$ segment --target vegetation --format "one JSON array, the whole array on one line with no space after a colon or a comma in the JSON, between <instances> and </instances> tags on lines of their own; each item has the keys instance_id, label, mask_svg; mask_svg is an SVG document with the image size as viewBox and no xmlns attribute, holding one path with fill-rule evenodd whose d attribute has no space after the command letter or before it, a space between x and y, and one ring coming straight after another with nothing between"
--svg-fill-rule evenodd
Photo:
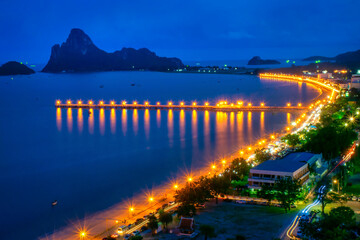
<instances>
[{"instance_id":1,"label":"vegetation","mask_svg":"<svg viewBox=\"0 0 360 240\"><path fill-rule=\"evenodd\" d=\"M200 225L200 230L201 234L205 235L204 236L204 239L207 240L208 237L215 237L215 230L213 226L209 225L208 225L202 224L204 225Z\"/></svg>"},{"instance_id":2,"label":"vegetation","mask_svg":"<svg viewBox=\"0 0 360 240\"><path fill-rule=\"evenodd\" d=\"M333 209L328 213L318 220L309 223L305 222L300 222L300 228L307 239L322 240L333 239L337 240L346 239L357 239L357 230L359 226L356 225L355 214L351 208L342 206Z\"/></svg>"},{"instance_id":3,"label":"vegetation","mask_svg":"<svg viewBox=\"0 0 360 240\"><path fill-rule=\"evenodd\" d=\"M272 200L275 199L275 191L273 187L269 185L263 185L261 189L258 193L258 196L267 200L268 200L268 205L270 206Z\"/></svg>"},{"instance_id":4,"label":"vegetation","mask_svg":"<svg viewBox=\"0 0 360 240\"><path fill-rule=\"evenodd\" d=\"M171 213L167 212L161 212L159 215L159 221L164 225L164 229L167 229L168 224L172 222L173 218Z\"/></svg>"},{"instance_id":5,"label":"vegetation","mask_svg":"<svg viewBox=\"0 0 360 240\"><path fill-rule=\"evenodd\" d=\"M299 182L290 178L284 178L277 180L274 186L275 194L276 199L280 201L283 208L284 208L285 212L287 212L295 202L295 201L299 199L301 186Z\"/></svg>"},{"instance_id":6,"label":"vegetation","mask_svg":"<svg viewBox=\"0 0 360 240\"><path fill-rule=\"evenodd\" d=\"M257 149L254 151L255 155L254 161L256 164L260 164L266 161L271 159L272 155L268 152L264 150L266 149Z\"/></svg>"},{"instance_id":7,"label":"vegetation","mask_svg":"<svg viewBox=\"0 0 360 240\"><path fill-rule=\"evenodd\" d=\"M128 240L141 240L144 238L140 235L136 235L138 236L133 236Z\"/></svg>"},{"instance_id":8,"label":"vegetation","mask_svg":"<svg viewBox=\"0 0 360 240\"><path fill-rule=\"evenodd\" d=\"M148 228L151 229L152 233L152 235L155 235L155 232L158 228L158 220L156 216L154 215L150 215L148 219L149 221L147 225Z\"/></svg>"},{"instance_id":9,"label":"vegetation","mask_svg":"<svg viewBox=\"0 0 360 240\"><path fill-rule=\"evenodd\" d=\"M347 198L338 194L339 193L332 192L330 192L326 194L319 200L321 200L322 212L322 214L325 214L325 206L330 203L335 203L335 202L343 204L343 203L347 201Z\"/></svg>"}]
</instances>

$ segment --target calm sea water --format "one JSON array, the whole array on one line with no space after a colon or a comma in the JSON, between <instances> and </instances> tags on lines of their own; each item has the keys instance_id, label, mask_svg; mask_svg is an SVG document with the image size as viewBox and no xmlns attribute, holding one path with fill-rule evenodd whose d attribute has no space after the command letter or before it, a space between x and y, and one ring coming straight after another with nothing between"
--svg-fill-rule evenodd
<instances>
[{"instance_id":1,"label":"calm sea water","mask_svg":"<svg viewBox=\"0 0 360 240\"><path fill-rule=\"evenodd\" d=\"M148 110L94 110L94 114L89 115L88 110L74 109L56 109L53 102L57 99L87 100L144 101L197 101L199 104L208 101L213 104L220 100L235 101L239 99L257 104L263 101L268 105L285 105L288 101L306 103L318 95L318 91L307 85L284 81L262 80L254 76L194 74L178 74L147 72L107 72L86 74L48 74L38 73L30 76L0 77L0 192L0 239L33 239L62 227L70 222L111 206L146 188L150 189L182 171L199 168L267 134L282 128L296 116L285 113L221 113L196 111ZM60 202L57 207L51 208L51 202L56 199Z\"/></svg>"}]
</instances>

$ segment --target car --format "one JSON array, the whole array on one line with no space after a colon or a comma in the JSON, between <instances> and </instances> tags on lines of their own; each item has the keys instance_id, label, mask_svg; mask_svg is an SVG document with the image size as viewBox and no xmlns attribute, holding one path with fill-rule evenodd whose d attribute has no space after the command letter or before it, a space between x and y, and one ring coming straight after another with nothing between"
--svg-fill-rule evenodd
<instances>
[{"instance_id":1,"label":"car","mask_svg":"<svg viewBox=\"0 0 360 240\"><path fill-rule=\"evenodd\" d=\"M357 201L359 199L355 196L353 196L352 199L352 201Z\"/></svg>"},{"instance_id":2,"label":"car","mask_svg":"<svg viewBox=\"0 0 360 240\"><path fill-rule=\"evenodd\" d=\"M246 200L236 200L235 203L240 204L246 204Z\"/></svg>"},{"instance_id":3,"label":"car","mask_svg":"<svg viewBox=\"0 0 360 240\"><path fill-rule=\"evenodd\" d=\"M140 231L138 230L134 231L133 233L135 236L140 235Z\"/></svg>"},{"instance_id":4,"label":"car","mask_svg":"<svg viewBox=\"0 0 360 240\"><path fill-rule=\"evenodd\" d=\"M125 240L129 239L135 235L131 234L126 234L124 237Z\"/></svg>"},{"instance_id":5,"label":"car","mask_svg":"<svg viewBox=\"0 0 360 240\"><path fill-rule=\"evenodd\" d=\"M115 239L119 237L119 234L115 233L110 236L110 237Z\"/></svg>"},{"instance_id":6,"label":"car","mask_svg":"<svg viewBox=\"0 0 360 240\"><path fill-rule=\"evenodd\" d=\"M169 202L170 207L171 206L175 204L175 201L170 201L172 202Z\"/></svg>"}]
</instances>

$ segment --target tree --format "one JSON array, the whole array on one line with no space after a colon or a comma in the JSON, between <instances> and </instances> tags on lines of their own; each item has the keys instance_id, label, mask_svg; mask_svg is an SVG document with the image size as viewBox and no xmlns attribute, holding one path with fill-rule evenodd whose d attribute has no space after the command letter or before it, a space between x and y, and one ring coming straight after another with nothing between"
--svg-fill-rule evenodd
<instances>
[{"instance_id":1,"label":"tree","mask_svg":"<svg viewBox=\"0 0 360 240\"><path fill-rule=\"evenodd\" d=\"M204 225L200 225L200 231L204 236L204 240L207 240L208 237L214 237L215 235L215 230L213 226L209 225L202 224Z\"/></svg>"},{"instance_id":2,"label":"tree","mask_svg":"<svg viewBox=\"0 0 360 240\"><path fill-rule=\"evenodd\" d=\"M343 206L341 206L331 210L329 213L329 217L336 219L339 223L347 225L353 225L356 223L355 214L355 213L351 208Z\"/></svg>"},{"instance_id":3,"label":"tree","mask_svg":"<svg viewBox=\"0 0 360 240\"><path fill-rule=\"evenodd\" d=\"M285 177L287 178L282 178L276 181L275 184L274 188L276 191L276 199L278 199L281 203L286 213L290 209L291 205L295 203L295 201L299 199L300 191L301 186L297 180L293 180L289 177Z\"/></svg>"},{"instance_id":4,"label":"tree","mask_svg":"<svg viewBox=\"0 0 360 240\"><path fill-rule=\"evenodd\" d=\"M263 198L267 200L268 200L268 204L270 207L271 201L275 198L275 194L274 187L270 185L263 185L261 189L258 193L259 197Z\"/></svg>"},{"instance_id":5,"label":"tree","mask_svg":"<svg viewBox=\"0 0 360 240\"><path fill-rule=\"evenodd\" d=\"M341 204L342 204L347 201L346 197L344 196L342 196L334 192L328 192L328 193L323 195L320 199L322 206L322 212L323 216L325 214L324 209L325 211L325 207L328 203L332 203L337 202Z\"/></svg>"},{"instance_id":6,"label":"tree","mask_svg":"<svg viewBox=\"0 0 360 240\"><path fill-rule=\"evenodd\" d=\"M196 208L195 208L194 204L182 203L178 208L176 212L177 212L178 217L182 216L185 217L193 216L196 212Z\"/></svg>"},{"instance_id":7,"label":"tree","mask_svg":"<svg viewBox=\"0 0 360 240\"><path fill-rule=\"evenodd\" d=\"M165 229L167 229L167 225L172 222L173 218L171 213L165 212L163 212L159 214L159 221L163 224Z\"/></svg>"},{"instance_id":8,"label":"tree","mask_svg":"<svg viewBox=\"0 0 360 240\"><path fill-rule=\"evenodd\" d=\"M306 223L307 222L300 222L300 226L306 239L323 240L334 239L332 240L353 239L358 239L354 233L354 229L356 229L356 225L355 214L353 210L348 207L339 207L331 210L329 214L325 214L322 218L319 218L314 221Z\"/></svg>"},{"instance_id":9,"label":"tree","mask_svg":"<svg viewBox=\"0 0 360 240\"><path fill-rule=\"evenodd\" d=\"M257 149L254 151L255 155L254 161L258 164L260 164L266 161L271 159L272 155L264 149Z\"/></svg>"},{"instance_id":10,"label":"tree","mask_svg":"<svg viewBox=\"0 0 360 240\"><path fill-rule=\"evenodd\" d=\"M300 135L298 134L288 134L281 139L291 147L294 147L302 142L300 140Z\"/></svg>"},{"instance_id":11,"label":"tree","mask_svg":"<svg viewBox=\"0 0 360 240\"><path fill-rule=\"evenodd\" d=\"M158 228L158 220L155 215L150 215L148 219L149 221L147 225L148 228L151 229L152 233L152 235L155 235L155 230L159 229Z\"/></svg>"},{"instance_id":12,"label":"tree","mask_svg":"<svg viewBox=\"0 0 360 240\"><path fill-rule=\"evenodd\" d=\"M209 186L209 182L208 178L204 177L201 177L199 181L195 182L188 183L185 187L179 190L177 190L174 197L175 197L176 202L190 204L188 205L201 204L207 201L206 200L206 199L212 197L210 193Z\"/></svg>"},{"instance_id":13,"label":"tree","mask_svg":"<svg viewBox=\"0 0 360 240\"><path fill-rule=\"evenodd\" d=\"M228 190L230 186L230 179L227 178L223 176L215 175L210 179L209 184L209 188L211 195L215 197L216 201L216 204L218 204L218 195L221 194L225 194Z\"/></svg>"}]
</instances>

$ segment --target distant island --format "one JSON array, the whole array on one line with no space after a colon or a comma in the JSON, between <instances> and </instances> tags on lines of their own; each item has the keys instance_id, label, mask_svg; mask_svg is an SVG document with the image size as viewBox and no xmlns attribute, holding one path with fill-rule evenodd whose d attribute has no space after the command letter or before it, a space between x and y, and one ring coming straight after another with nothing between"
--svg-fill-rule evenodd
<instances>
[{"instance_id":1,"label":"distant island","mask_svg":"<svg viewBox=\"0 0 360 240\"><path fill-rule=\"evenodd\" d=\"M9 61L1 66L0 69L0 74L1 76L12 75L27 75L35 73L36 72L25 65L21 63L14 61Z\"/></svg>"},{"instance_id":2,"label":"distant island","mask_svg":"<svg viewBox=\"0 0 360 240\"><path fill-rule=\"evenodd\" d=\"M248 65L267 65L276 64L280 64L280 62L276 60L266 60L260 59L262 58L258 56L254 56L253 58L249 60Z\"/></svg>"},{"instance_id":3,"label":"distant island","mask_svg":"<svg viewBox=\"0 0 360 240\"><path fill-rule=\"evenodd\" d=\"M180 59L176 58L159 57L153 52L145 48L142 48L137 50L133 48L122 48L122 50L111 53L108 53L95 46L89 36L80 29L74 28L76 29L72 29L66 41L60 45L58 44L54 45L51 50L51 55L49 61L42 71L43 72L57 73L62 72L83 72L106 71L133 70L167 71L184 67L184 65Z\"/></svg>"},{"instance_id":4,"label":"distant island","mask_svg":"<svg viewBox=\"0 0 360 240\"><path fill-rule=\"evenodd\" d=\"M307 58L302 59L302 61L319 61L317 60L324 61L329 61L334 60L336 59L332 57L316 56L312 56Z\"/></svg>"}]
</instances>

